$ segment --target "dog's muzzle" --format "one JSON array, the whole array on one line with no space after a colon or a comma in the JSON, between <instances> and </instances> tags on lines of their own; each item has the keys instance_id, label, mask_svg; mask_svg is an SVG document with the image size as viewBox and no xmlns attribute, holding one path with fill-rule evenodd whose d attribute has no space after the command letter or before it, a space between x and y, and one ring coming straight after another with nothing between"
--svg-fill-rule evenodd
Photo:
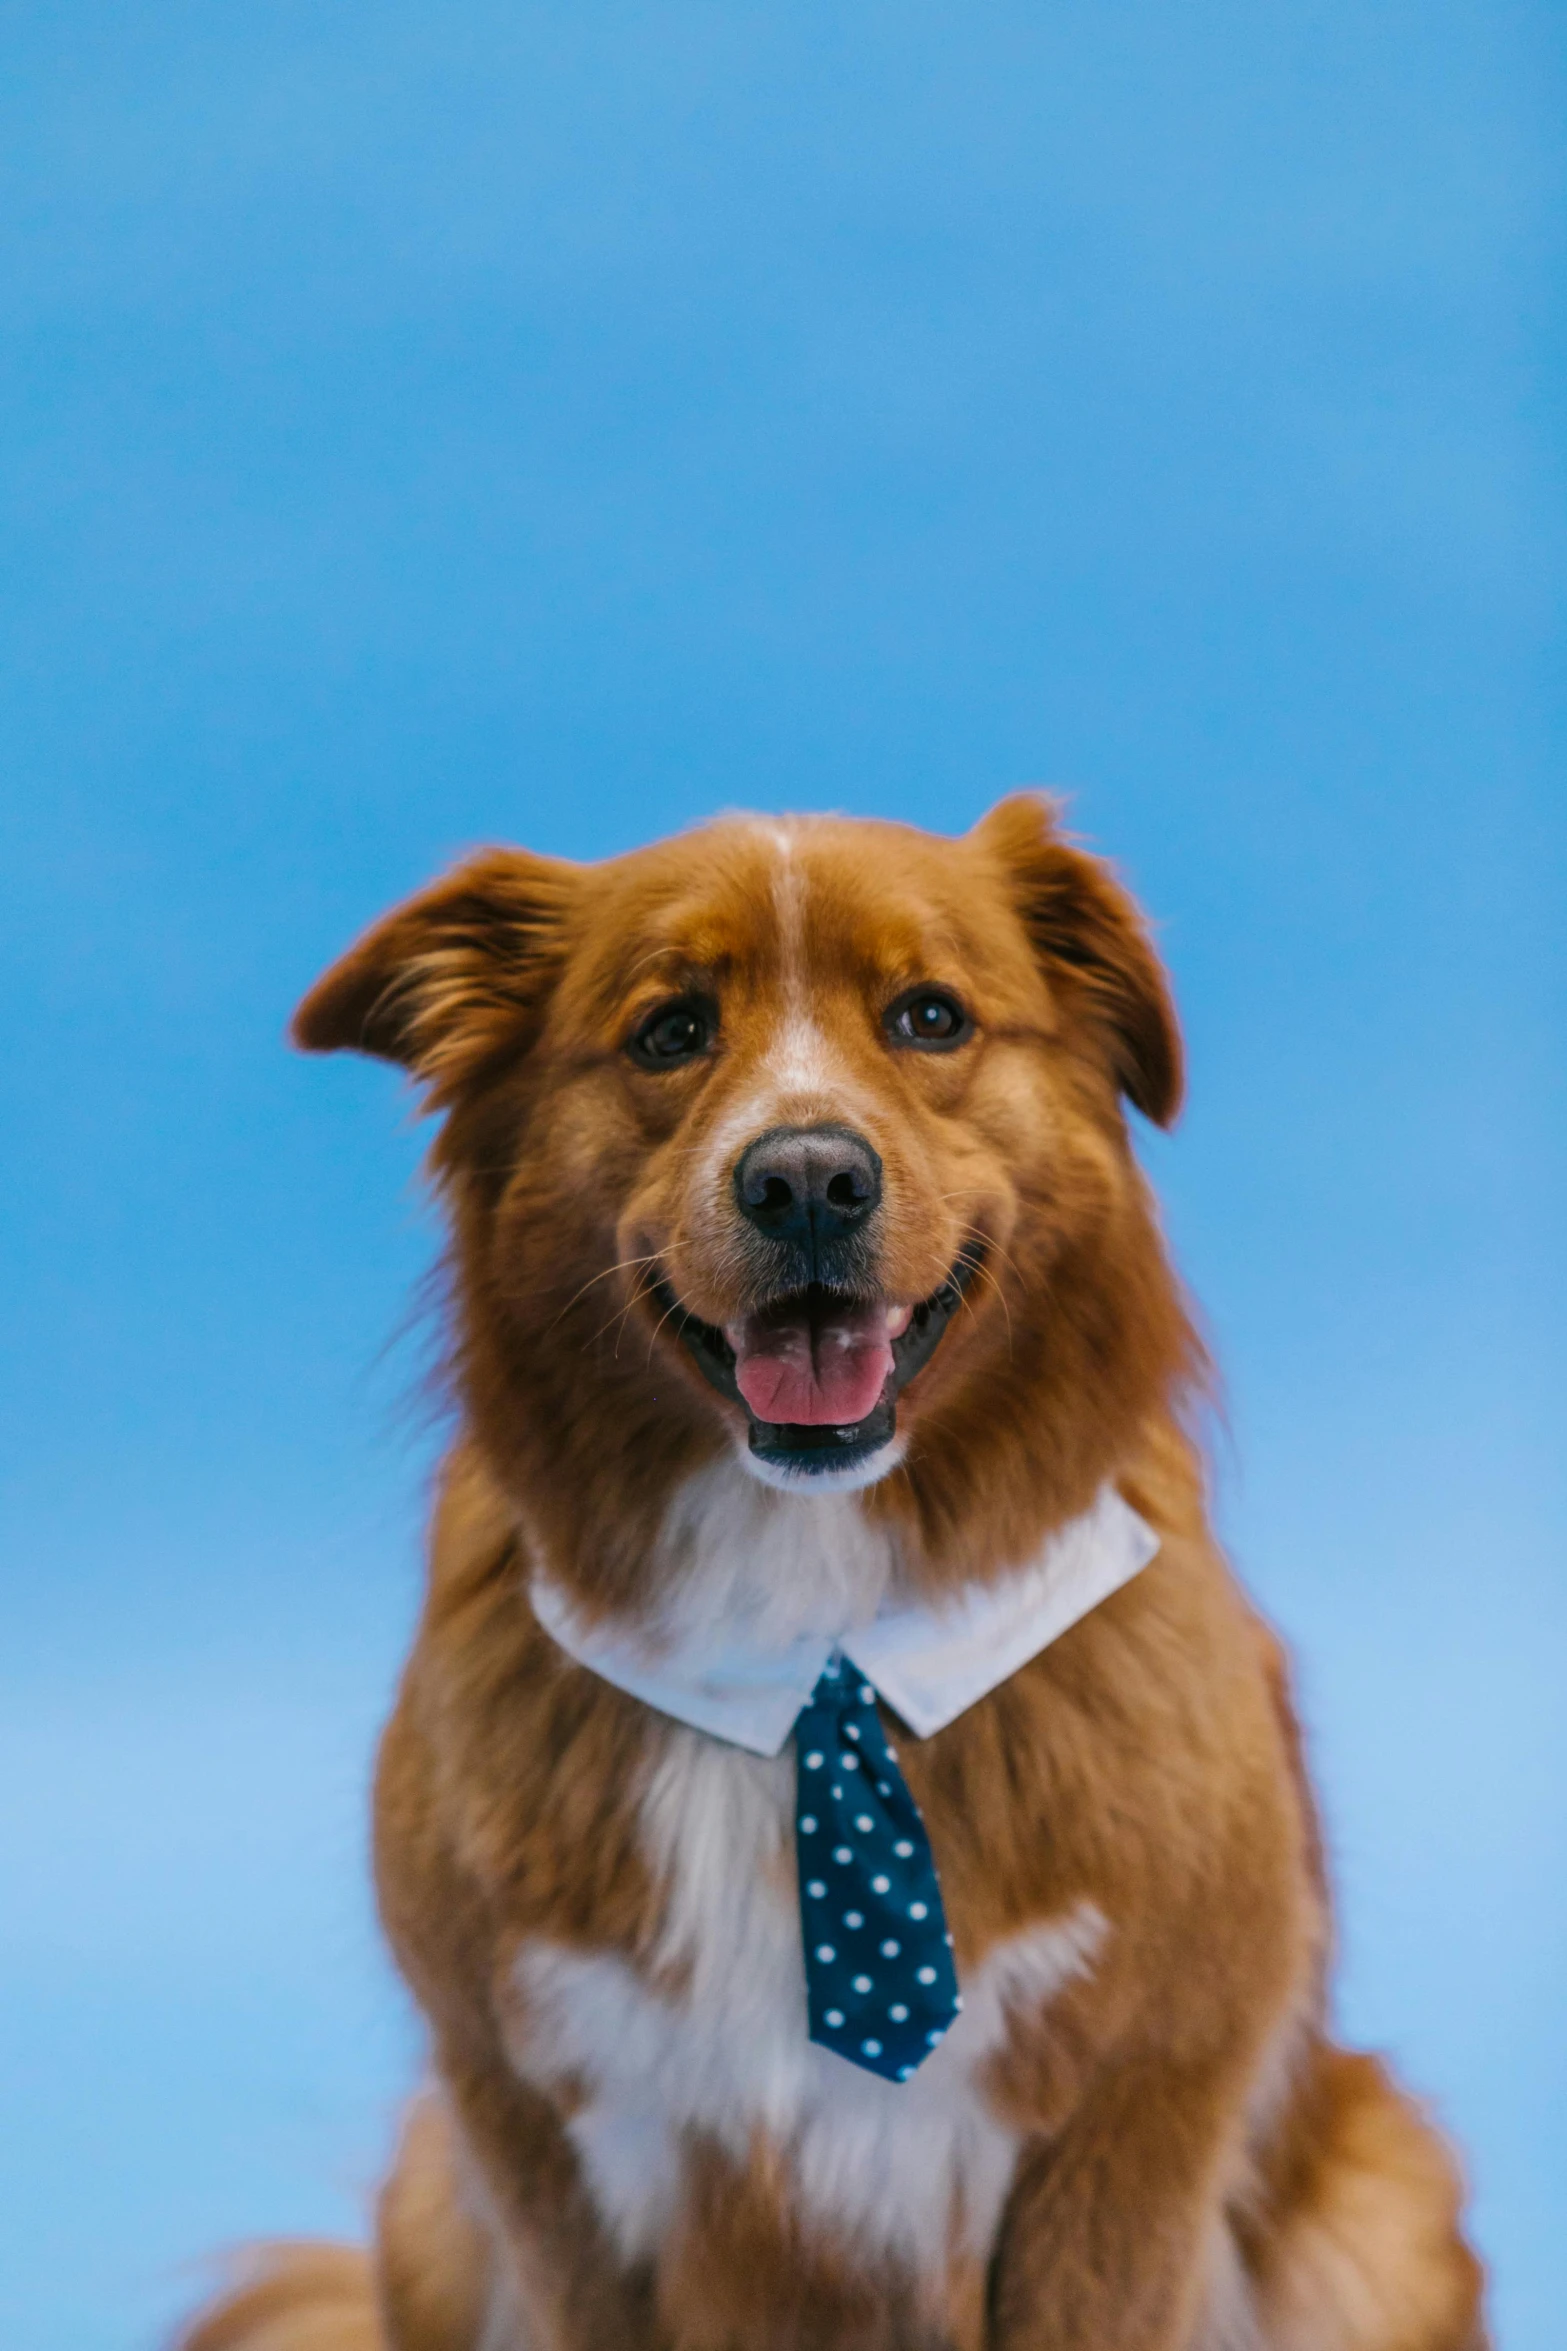
<instances>
[{"instance_id":1,"label":"dog's muzzle","mask_svg":"<svg viewBox=\"0 0 1567 2351\"><path fill-rule=\"evenodd\" d=\"M814 1285L775 1299L741 1326L715 1327L689 1312L664 1280L653 1283L652 1296L710 1385L747 1414L750 1450L761 1464L791 1477L851 1471L891 1444L896 1433L897 1396L933 1356L984 1254L973 1246L961 1253L941 1285L905 1315L891 1316L884 1305ZM766 1418L767 1399L780 1399L783 1411L809 1397L811 1419ZM839 1394L860 1406L854 1418L839 1420L821 1416ZM879 1367L884 1376L868 1401L865 1385ZM824 1353L833 1358L829 1371L819 1369ZM882 1315L882 1335L877 1339L873 1317Z\"/></svg>"}]
</instances>

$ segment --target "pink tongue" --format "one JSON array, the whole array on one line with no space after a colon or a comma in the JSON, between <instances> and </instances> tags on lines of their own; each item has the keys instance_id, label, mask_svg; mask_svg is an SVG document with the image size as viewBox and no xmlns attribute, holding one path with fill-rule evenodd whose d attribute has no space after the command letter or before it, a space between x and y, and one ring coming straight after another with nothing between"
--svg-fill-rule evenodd
<instances>
[{"instance_id":1,"label":"pink tongue","mask_svg":"<svg viewBox=\"0 0 1567 2351\"><path fill-rule=\"evenodd\" d=\"M803 1310L784 1316L753 1316L726 1331L736 1353L736 1380L742 1396L758 1420L772 1423L851 1425L874 1410L893 1365L884 1304L845 1301L813 1319Z\"/></svg>"}]
</instances>

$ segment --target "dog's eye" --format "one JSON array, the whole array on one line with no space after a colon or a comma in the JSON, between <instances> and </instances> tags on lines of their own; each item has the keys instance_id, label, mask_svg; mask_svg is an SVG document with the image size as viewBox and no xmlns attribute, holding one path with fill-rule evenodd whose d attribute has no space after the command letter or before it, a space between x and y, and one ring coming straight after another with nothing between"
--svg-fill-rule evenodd
<instances>
[{"instance_id":1,"label":"dog's eye","mask_svg":"<svg viewBox=\"0 0 1567 2351\"><path fill-rule=\"evenodd\" d=\"M962 1007L946 992L928 987L915 990L898 999L885 1016L886 1029L894 1042L935 1050L948 1049L966 1040L973 1025Z\"/></svg>"},{"instance_id":2,"label":"dog's eye","mask_svg":"<svg viewBox=\"0 0 1567 2351\"><path fill-rule=\"evenodd\" d=\"M631 1055L645 1068L664 1070L686 1063L704 1051L714 1033L715 1021L711 1008L698 1001L685 1000L662 1006L645 1020L630 1040Z\"/></svg>"}]
</instances>

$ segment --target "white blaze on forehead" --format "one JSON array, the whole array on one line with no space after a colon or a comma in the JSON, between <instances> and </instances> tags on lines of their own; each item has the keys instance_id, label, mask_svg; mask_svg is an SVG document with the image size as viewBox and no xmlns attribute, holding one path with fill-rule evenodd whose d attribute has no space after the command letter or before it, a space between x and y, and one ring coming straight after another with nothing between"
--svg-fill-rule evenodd
<instances>
[{"instance_id":1,"label":"white blaze on forehead","mask_svg":"<svg viewBox=\"0 0 1567 2351\"><path fill-rule=\"evenodd\" d=\"M773 1126L833 1119L862 1124L861 1093L850 1066L812 1014L809 971L810 955L806 878L789 823L756 823L752 831L769 856L779 972L770 997L771 1032L741 1096L721 1114L702 1149L707 1172L714 1187L714 1207L721 1218L728 1213L733 1165L749 1143Z\"/></svg>"},{"instance_id":2,"label":"white blaze on forehead","mask_svg":"<svg viewBox=\"0 0 1567 2351\"><path fill-rule=\"evenodd\" d=\"M812 1016L809 983L809 938L806 903L806 879L795 853L795 836L789 827L781 825L762 828L774 854L772 894L777 926L781 976L778 1023L764 1063L770 1080L779 1093L820 1093L847 1075L825 1032Z\"/></svg>"},{"instance_id":3,"label":"white blaze on forehead","mask_svg":"<svg viewBox=\"0 0 1567 2351\"><path fill-rule=\"evenodd\" d=\"M822 1092L841 1072L841 1065L819 1026L808 1018L788 1016L781 1023L767 1058L767 1069L778 1091L789 1093Z\"/></svg>"},{"instance_id":4,"label":"white blaze on forehead","mask_svg":"<svg viewBox=\"0 0 1567 2351\"><path fill-rule=\"evenodd\" d=\"M769 838L774 849L773 900L778 926L786 990L792 991L798 969L804 934L803 907L803 877L795 860L793 838L788 828L769 828Z\"/></svg>"}]
</instances>

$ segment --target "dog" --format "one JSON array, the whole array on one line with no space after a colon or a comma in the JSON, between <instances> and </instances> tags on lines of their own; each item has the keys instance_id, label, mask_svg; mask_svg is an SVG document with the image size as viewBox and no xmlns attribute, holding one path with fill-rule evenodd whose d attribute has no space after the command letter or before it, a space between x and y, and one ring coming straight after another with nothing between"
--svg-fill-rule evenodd
<instances>
[{"instance_id":1,"label":"dog","mask_svg":"<svg viewBox=\"0 0 1567 2351\"><path fill-rule=\"evenodd\" d=\"M1167 1127L1182 1096L1182 1048L1166 979L1138 910L1108 867L1066 838L1052 802L1018 794L956 840L881 821L736 816L590 868L502 848L476 856L374 926L303 1000L293 1034L311 1053L351 1048L403 1065L440 1121L432 1174L450 1219L452 1381L460 1418L434 1512L428 1599L377 1770L374 1849L381 1918L430 2031L430 2079L409 2113L369 2250L268 2247L183 2337L185 2351L1351 2351L1481 2351L1481 2283L1447 2146L1376 2059L1335 2045L1326 2018L1330 1900L1283 1658L1214 1543L1194 1427L1206 1368L1130 1138L1127 1107Z\"/></svg>"}]
</instances>

